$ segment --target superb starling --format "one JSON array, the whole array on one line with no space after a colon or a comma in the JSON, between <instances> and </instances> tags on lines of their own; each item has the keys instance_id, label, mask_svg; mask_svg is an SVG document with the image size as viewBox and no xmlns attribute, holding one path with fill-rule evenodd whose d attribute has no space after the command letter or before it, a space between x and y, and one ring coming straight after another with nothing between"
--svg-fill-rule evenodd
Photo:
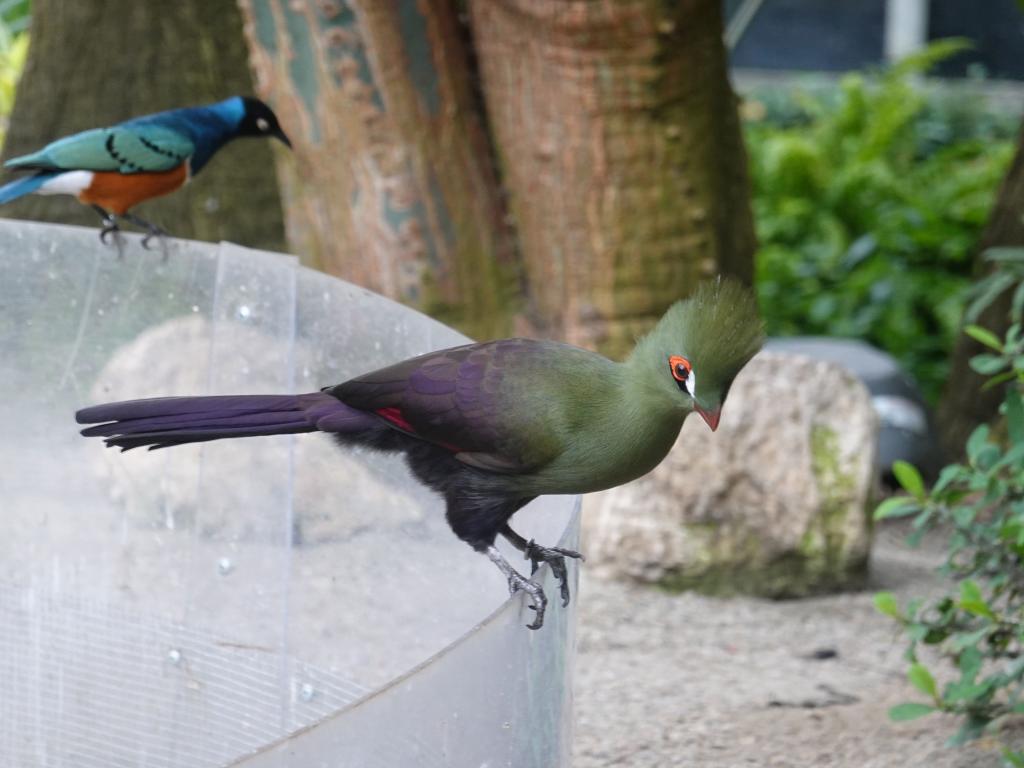
<instances>
[{"instance_id":1,"label":"superb starling","mask_svg":"<svg viewBox=\"0 0 1024 768\"><path fill-rule=\"evenodd\" d=\"M339 443L404 454L415 477L444 497L448 522L456 536L489 557L507 578L510 592L527 591L537 615L531 629L542 625L547 600L540 586L514 570L494 545L499 533L534 563L548 562L560 584L563 606L570 600L565 559L580 557L577 552L538 545L519 536L508 523L514 513L538 495L587 493L626 483L653 469L673 446L686 416L696 411L714 431L734 377L762 345L763 332L751 291L730 280L702 283L691 297L673 305L623 362L614 362L594 352L556 342L517 338L465 345L428 353L308 394L177 397L134 400L85 408L75 415L80 424L95 424L81 433L125 450L146 445L151 449L218 439L321 431L332 434Z\"/></svg>"},{"instance_id":2,"label":"superb starling","mask_svg":"<svg viewBox=\"0 0 1024 768\"><path fill-rule=\"evenodd\" d=\"M147 246L152 237L165 234L160 228L130 213L129 209L143 201L175 191L201 170L220 148L235 138L250 136L274 137L291 146L274 113L264 102L254 98L236 96L211 105L171 110L137 118L110 127L88 130L58 140L33 153L8 160L4 167L35 172L31 175L0 187L0 205L27 194L70 194L94 208L102 218L101 241L119 230L118 219L124 219L147 230L143 245Z\"/></svg>"}]
</instances>

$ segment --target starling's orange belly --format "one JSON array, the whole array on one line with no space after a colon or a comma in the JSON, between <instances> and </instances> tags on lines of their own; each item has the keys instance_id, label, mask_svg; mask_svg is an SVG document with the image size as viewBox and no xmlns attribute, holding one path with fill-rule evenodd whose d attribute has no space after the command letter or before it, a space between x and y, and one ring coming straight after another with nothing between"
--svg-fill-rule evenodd
<instances>
[{"instance_id":1,"label":"starling's orange belly","mask_svg":"<svg viewBox=\"0 0 1024 768\"><path fill-rule=\"evenodd\" d=\"M179 189L188 179L187 163L183 163L178 167L166 172L125 174L114 172L94 172L92 182L78 194L78 199L83 203L97 205L117 215L122 215L130 208L148 199L164 195Z\"/></svg>"}]
</instances>

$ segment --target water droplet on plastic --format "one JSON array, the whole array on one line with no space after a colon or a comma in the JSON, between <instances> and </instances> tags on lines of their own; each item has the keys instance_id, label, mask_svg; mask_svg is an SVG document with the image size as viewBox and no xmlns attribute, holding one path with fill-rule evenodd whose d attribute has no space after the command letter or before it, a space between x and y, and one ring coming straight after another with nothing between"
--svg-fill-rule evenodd
<instances>
[{"instance_id":1,"label":"water droplet on plastic","mask_svg":"<svg viewBox=\"0 0 1024 768\"><path fill-rule=\"evenodd\" d=\"M507 721L506 721L502 723L502 728L507 730L511 728L511 722Z\"/></svg>"},{"instance_id":2,"label":"water droplet on plastic","mask_svg":"<svg viewBox=\"0 0 1024 768\"><path fill-rule=\"evenodd\" d=\"M97 311L97 315L100 316L104 316L105 312L103 308L98 308Z\"/></svg>"},{"instance_id":3,"label":"water droplet on plastic","mask_svg":"<svg viewBox=\"0 0 1024 768\"><path fill-rule=\"evenodd\" d=\"M191 310L193 313L197 313L199 310L199 309L198 305L192 305Z\"/></svg>"},{"instance_id":4,"label":"water droplet on plastic","mask_svg":"<svg viewBox=\"0 0 1024 768\"><path fill-rule=\"evenodd\" d=\"M228 575L234 570L234 566L231 560L227 557L223 557L218 560L217 568L220 575Z\"/></svg>"},{"instance_id":5,"label":"water droplet on plastic","mask_svg":"<svg viewBox=\"0 0 1024 768\"><path fill-rule=\"evenodd\" d=\"M303 683L300 689L300 695L303 701L307 702L312 701L315 695L315 689L310 683Z\"/></svg>"},{"instance_id":6,"label":"water droplet on plastic","mask_svg":"<svg viewBox=\"0 0 1024 768\"><path fill-rule=\"evenodd\" d=\"M241 305L238 309L238 314L240 318L246 319L251 315L251 311L248 305Z\"/></svg>"},{"instance_id":7,"label":"water droplet on plastic","mask_svg":"<svg viewBox=\"0 0 1024 768\"><path fill-rule=\"evenodd\" d=\"M171 649L168 653L168 658L170 662L176 665L180 665L182 658L182 654L180 650L176 649Z\"/></svg>"}]
</instances>

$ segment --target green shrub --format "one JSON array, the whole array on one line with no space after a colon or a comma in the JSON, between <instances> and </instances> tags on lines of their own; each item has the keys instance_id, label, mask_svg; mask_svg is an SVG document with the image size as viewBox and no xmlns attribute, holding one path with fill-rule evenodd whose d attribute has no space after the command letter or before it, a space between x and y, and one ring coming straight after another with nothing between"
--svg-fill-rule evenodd
<instances>
[{"instance_id":1,"label":"green shrub","mask_svg":"<svg viewBox=\"0 0 1024 768\"><path fill-rule=\"evenodd\" d=\"M9 116L13 107L16 86L21 74L27 56L29 37L27 33L14 33L0 15L0 145L5 139ZM0 13L4 9L0 5Z\"/></svg>"},{"instance_id":2,"label":"green shrub","mask_svg":"<svg viewBox=\"0 0 1024 768\"><path fill-rule=\"evenodd\" d=\"M986 256L998 268L977 286L967 317L970 322L1003 291L1013 289L1011 326L1003 339L980 327L968 326L967 332L990 349L970 361L973 369L990 377L989 385L1007 387L1003 410L1005 428L995 431L984 425L975 430L966 444L966 462L945 467L933 488L927 491L918 472L908 464L897 462L893 472L908 495L885 500L875 512L876 519L913 515L914 540L930 527L941 526L950 532L947 558L942 570L956 584L952 592L936 599L912 601L902 609L890 592L876 595L875 606L901 623L909 637L910 681L928 700L897 705L889 713L894 720L907 720L937 711L959 715L963 725L950 742L961 743L990 731L998 738L998 726L1007 716L1024 713L1024 403L1020 394L1024 386L1024 249L992 249ZM954 669L955 678L940 688L931 672L918 660L917 649L921 644L935 647ZM1009 765L1024 766L1024 753L1004 746L1004 757Z\"/></svg>"},{"instance_id":3,"label":"green shrub","mask_svg":"<svg viewBox=\"0 0 1024 768\"><path fill-rule=\"evenodd\" d=\"M767 119L746 123L754 193L753 206L761 247L757 257L757 288L770 335L816 334L862 338L892 353L934 399L946 378L948 354L957 331L972 270L971 252L985 223L999 183L1011 159L1014 145L1006 137L1013 121L987 113L981 102L959 96L926 97L913 77L963 46L957 41L938 43L883 73L875 82L857 73L842 77L837 91L800 97L798 111L769 107L765 115L783 114L783 125Z\"/></svg>"}]
</instances>

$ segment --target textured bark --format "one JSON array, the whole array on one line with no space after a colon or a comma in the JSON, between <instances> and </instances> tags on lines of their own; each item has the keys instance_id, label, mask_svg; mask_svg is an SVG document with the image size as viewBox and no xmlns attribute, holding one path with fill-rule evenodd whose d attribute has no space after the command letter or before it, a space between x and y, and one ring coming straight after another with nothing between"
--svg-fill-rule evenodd
<instances>
[{"instance_id":1,"label":"textured bark","mask_svg":"<svg viewBox=\"0 0 1024 768\"><path fill-rule=\"evenodd\" d=\"M452 0L240 0L260 92L275 106L296 146L297 164L284 167L287 230L293 249L315 266L415 306L480 337L505 333L519 286L506 235L499 190L490 160L489 147L471 84L468 55Z\"/></svg>"},{"instance_id":2,"label":"textured bark","mask_svg":"<svg viewBox=\"0 0 1024 768\"><path fill-rule=\"evenodd\" d=\"M952 456L958 456L963 452L966 439L974 428L995 418L1004 395L1000 388L982 389L987 378L976 374L969 366L970 358L984 351L983 345L961 333L953 350L950 369L951 374L940 404L938 421L945 449ZM995 246L1024 246L1024 128L1022 128L1015 157L998 193L996 202L974 257L978 274L986 267L981 257L985 250ZM1002 339L1009 327L1010 292L1006 292L989 307L977 320L978 324L992 331Z\"/></svg>"},{"instance_id":3,"label":"textured bark","mask_svg":"<svg viewBox=\"0 0 1024 768\"><path fill-rule=\"evenodd\" d=\"M723 272L751 282L755 240L749 202L749 184L734 94L727 79L720 0L470 0L471 18L486 102L520 240L528 284L530 319L538 332L617 354L628 348L636 334L647 329L670 303L686 294L700 278Z\"/></svg>"},{"instance_id":4,"label":"textured bark","mask_svg":"<svg viewBox=\"0 0 1024 768\"><path fill-rule=\"evenodd\" d=\"M5 158L34 150L49 141L80 130L107 125L144 113L216 101L231 95L253 92L240 16L233 3L204 0L177 0L171 3L149 3L126 0L33 0L31 48L19 87L3 154ZM228 145L193 182L170 196L141 205L137 212L177 236L213 240L226 239L256 247L282 249L283 223L270 146L265 141L245 140ZM4 216L98 225L98 216L71 198L30 196L3 208Z\"/></svg>"}]
</instances>

